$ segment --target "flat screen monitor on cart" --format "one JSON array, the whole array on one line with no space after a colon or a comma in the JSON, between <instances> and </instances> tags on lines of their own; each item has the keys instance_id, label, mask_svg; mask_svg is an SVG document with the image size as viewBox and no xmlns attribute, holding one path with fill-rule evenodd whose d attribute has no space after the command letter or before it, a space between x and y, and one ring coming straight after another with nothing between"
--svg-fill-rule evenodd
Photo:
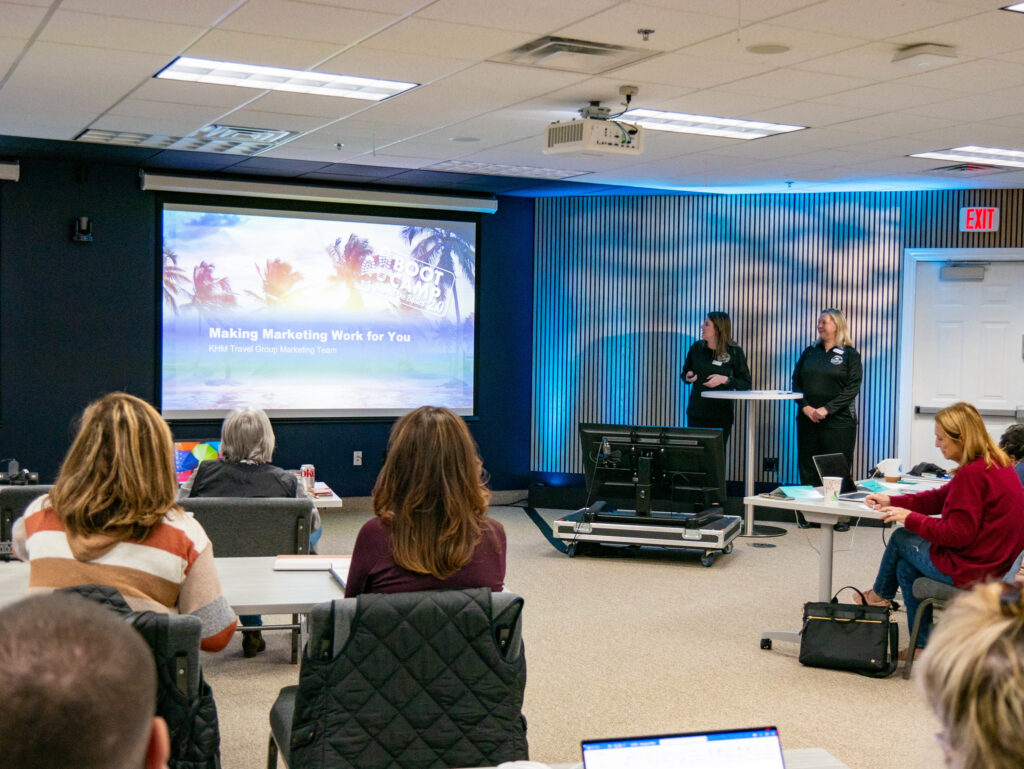
<instances>
[{"instance_id":1,"label":"flat screen monitor on cart","mask_svg":"<svg viewBox=\"0 0 1024 769\"><path fill-rule=\"evenodd\" d=\"M641 426L581 423L579 429L588 497L587 505L602 499L610 508L634 511L641 516L650 515L652 511L698 514L722 512L726 498L723 432L717 429Z\"/></svg>"}]
</instances>

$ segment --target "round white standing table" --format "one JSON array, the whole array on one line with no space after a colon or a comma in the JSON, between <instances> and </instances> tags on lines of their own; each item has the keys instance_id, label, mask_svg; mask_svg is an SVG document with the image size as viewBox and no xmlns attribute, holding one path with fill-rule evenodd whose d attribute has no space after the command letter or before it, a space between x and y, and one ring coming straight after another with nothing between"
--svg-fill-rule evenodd
<instances>
[{"instance_id":1,"label":"round white standing table","mask_svg":"<svg viewBox=\"0 0 1024 769\"><path fill-rule=\"evenodd\" d=\"M757 401L793 400L801 398L803 393L784 390L750 390L746 391L728 390L716 391L712 390L701 393L703 398L742 401L745 405L746 434L745 463L745 497L752 497L754 493L755 451L754 447L755 439L754 410L753 406ZM784 529L768 526L754 526L754 504L745 504L745 522L743 536L778 536L785 533Z\"/></svg>"}]
</instances>

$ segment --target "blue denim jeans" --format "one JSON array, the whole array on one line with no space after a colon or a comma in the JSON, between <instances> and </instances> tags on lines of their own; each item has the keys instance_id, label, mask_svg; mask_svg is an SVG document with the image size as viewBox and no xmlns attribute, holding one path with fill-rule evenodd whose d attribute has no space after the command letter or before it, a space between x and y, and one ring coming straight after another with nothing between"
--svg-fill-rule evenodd
<instances>
[{"instance_id":1,"label":"blue denim jeans","mask_svg":"<svg viewBox=\"0 0 1024 769\"><path fill-rule=\"evenodd\" d=\"M947 584L953 584L952 577L940 572L933 564L930 557L930 542L904 528L897 528L893 532L885 550L873 588L874 592L884 598L891 599L896 595L897 586L902 591L904 603L907 609L908 627L913 627L920 601L914 597L912 588L914 580L921 576ZM926 643L931 627L931 615L923 617L917 641L918 648L922 648Z\"/></svg>"}]
</instances>

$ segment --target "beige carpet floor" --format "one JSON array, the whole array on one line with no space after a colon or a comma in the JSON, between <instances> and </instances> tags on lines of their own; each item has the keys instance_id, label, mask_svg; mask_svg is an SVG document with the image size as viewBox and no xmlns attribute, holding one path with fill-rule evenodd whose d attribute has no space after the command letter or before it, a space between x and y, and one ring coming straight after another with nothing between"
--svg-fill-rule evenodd
<instances>
[{"instance_id":1,"label":"beige carpet floor","mask_svg":"<svg viewBox=\"0 0 1024 769\"><path fill-rule=\"evenodd\" d=\"M798 629L804 601L816 600L818 531L786 526L787 535L765 540L738 538L734 552L705 569L693 553L649 549L631 557L568 557L553 548L519 507L492 507L492 515L506 527L509 545L506 588L525 597L524 630L528 669L525 707L531 758L548 763L577 761L580 739L732 727L779 726L786 748L823 747L854 769L930 769L943 763L933 736L938 727L915 683L897 676L881 680L800 666L795 644L777 643L770 652L758 648L762 629ZM204 655L203 666L219 706L224 769L265 766L269 709L280 687L298 682L298 666L289 665L287 633L267 631L268 651L253 659L243 659L239 640L219 655ZM883 548L881 530L873 527L836 535L834 585L870 586ZM369 514L346 510L326 515L320 552L350 553L357 531ZM901 641L906 646L905 614L901 612ZM550 521L563 511L541 510Z\"/></svg>"}]
</instances>

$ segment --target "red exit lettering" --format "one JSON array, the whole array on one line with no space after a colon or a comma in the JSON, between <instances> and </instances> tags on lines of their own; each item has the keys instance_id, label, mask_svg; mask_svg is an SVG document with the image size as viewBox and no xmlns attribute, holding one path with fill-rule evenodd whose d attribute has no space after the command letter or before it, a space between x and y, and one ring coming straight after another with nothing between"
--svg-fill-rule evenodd
<instances>
[{"instance_id":1,"label":"red exit lettering","mask_svg":"<svg viewBox=\"0 0 1024 769\"><path fill-rule=\"evenodd\" d=\"M960 231L985 232L997 231L999 223L999 207L965 207L960 209L959 226Z\"/></svg>"}]
</instances>

